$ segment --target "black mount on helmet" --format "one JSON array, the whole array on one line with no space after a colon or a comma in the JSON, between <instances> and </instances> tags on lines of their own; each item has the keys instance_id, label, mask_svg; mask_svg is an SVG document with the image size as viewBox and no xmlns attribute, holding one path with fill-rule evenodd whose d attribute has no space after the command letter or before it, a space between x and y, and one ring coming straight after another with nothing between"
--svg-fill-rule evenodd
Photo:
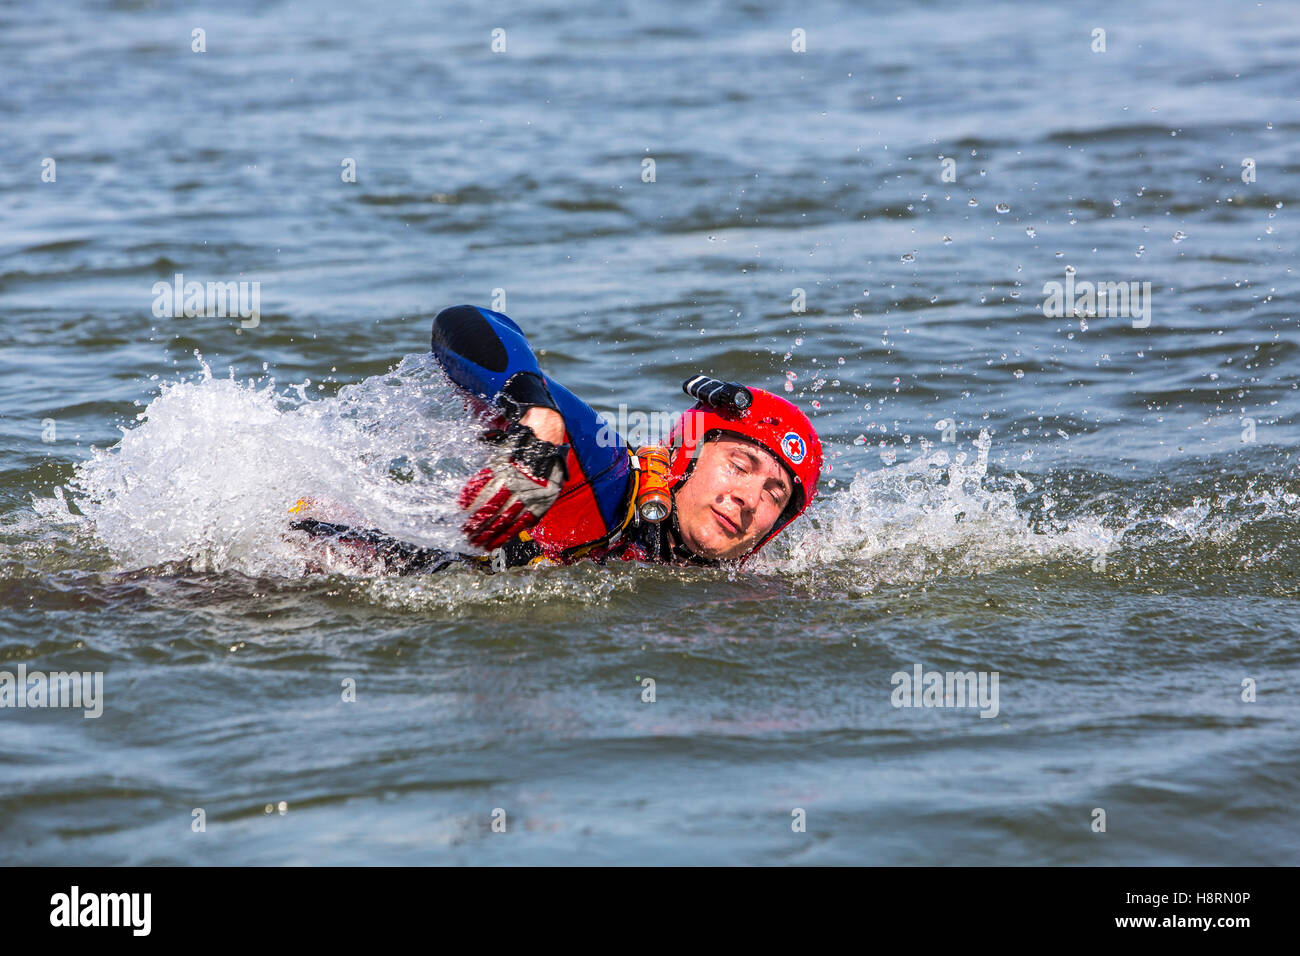
<instances>
[{"instance_id":1,"label":"black mount on helmet","mask_svg":"<svg viewBox=\"0 0 1300 956\"><path fill-rule=\"evenodd\" d=\"M726 382L700 374L683 382L683 391L689 396L716 409L730 411L738 415L744 415L753 404L753 396L749 389L740 384Z\"/></svg>"}]
</instances>

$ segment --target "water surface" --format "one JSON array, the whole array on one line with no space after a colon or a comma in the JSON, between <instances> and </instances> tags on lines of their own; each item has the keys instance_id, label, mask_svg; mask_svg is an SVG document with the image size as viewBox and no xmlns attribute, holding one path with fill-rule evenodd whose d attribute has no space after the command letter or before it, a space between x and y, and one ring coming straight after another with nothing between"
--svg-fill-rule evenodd
<instances>
[{"instance_id":1,"label":"water surface","mask_svg":"<svg viewBox=\"0 0 1300 956\"><path fill-rule=\"evenodd\" d=\"M12 863L473 863L1296 864L1300 772L1297 356L1300 16L1290 4L1104 3L1069 8L954 2L909 5L564 3L545 6L81 3L0 8L0 669L103 671L105 712L0 709L0 859ZM814 507L742 574L622 566L412 579L314 573L283 535L283 512L301 493L329 494L390 531L433 546L456 542L450 498L476 451L454 396L426 358L430 320L443 306L502 296L554 376L600 409L668 416L683 407L679 382L699 370L783 392L810 410L831 460ZM153 285L179 274L201 281L259 281L260 319L155 317ZM892 707L892 674L923 670L998 672L998 710ZM1149 319L1043 313L1044 286L1070 269L1077 281L1152 283Z\"/></svg>"}]
</instances>

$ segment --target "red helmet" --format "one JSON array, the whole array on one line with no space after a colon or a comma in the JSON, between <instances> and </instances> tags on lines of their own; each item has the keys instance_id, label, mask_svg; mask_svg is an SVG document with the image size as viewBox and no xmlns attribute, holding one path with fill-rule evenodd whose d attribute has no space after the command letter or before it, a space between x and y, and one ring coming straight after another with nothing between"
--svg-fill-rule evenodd
<instances>
[{"instance_id":1,"label":"red helmet","mask_svg":"<svg viewBox=\"0 0 1300 956\"><path fill-rule=\"evenodd\" d=\"M750 557L806 509L815 496L823 460L820 440L808 417L789 401L765 390L749 388L753 403L742 412L728 407L716 407L701 401L683 413L669 434L670 462L670 482L674 488L684 482L692 470L700 447L718 432L730 433L757 443L769 451L791 476L793 485L791 499L768 533L744 557Z\"/></svg>"}]
</instances>

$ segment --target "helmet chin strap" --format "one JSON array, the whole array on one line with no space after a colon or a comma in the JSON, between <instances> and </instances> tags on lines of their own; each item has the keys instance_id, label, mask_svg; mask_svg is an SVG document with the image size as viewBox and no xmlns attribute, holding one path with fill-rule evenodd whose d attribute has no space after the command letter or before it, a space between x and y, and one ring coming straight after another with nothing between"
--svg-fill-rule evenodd
<instances>
[{"instance_id":1,"label":"helmet chin strap","mask_svg":"<svg viewBox=\"0 0 1300 956\"><path fill-rule=\"evenodd\" d=\"M672 556L678 558L696 556L685 544L679 521L678 511L674 493L673 500L673 505L670 513L667 531L667 544Z\"/></svg>"}]
</instances>

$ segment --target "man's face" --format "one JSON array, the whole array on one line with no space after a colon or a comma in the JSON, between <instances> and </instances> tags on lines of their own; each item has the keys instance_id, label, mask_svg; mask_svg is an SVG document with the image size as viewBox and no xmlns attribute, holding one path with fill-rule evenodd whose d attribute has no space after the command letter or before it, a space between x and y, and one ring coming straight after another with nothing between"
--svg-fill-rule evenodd
<instances>
[{"instance_id":1,"label":"man's face","mask_svg":"<svg viewBox=\"0 0 1300 956\"><path fill-rule=\"evenodd\" d=\"M793 489L789 474L768 451L755 443L722 434L702 445L688 480L675 492L678 522L684 542L696 554L711 559L736 559L747 553L766 535L789 502Z\"/></svg>"}]
</instances>

